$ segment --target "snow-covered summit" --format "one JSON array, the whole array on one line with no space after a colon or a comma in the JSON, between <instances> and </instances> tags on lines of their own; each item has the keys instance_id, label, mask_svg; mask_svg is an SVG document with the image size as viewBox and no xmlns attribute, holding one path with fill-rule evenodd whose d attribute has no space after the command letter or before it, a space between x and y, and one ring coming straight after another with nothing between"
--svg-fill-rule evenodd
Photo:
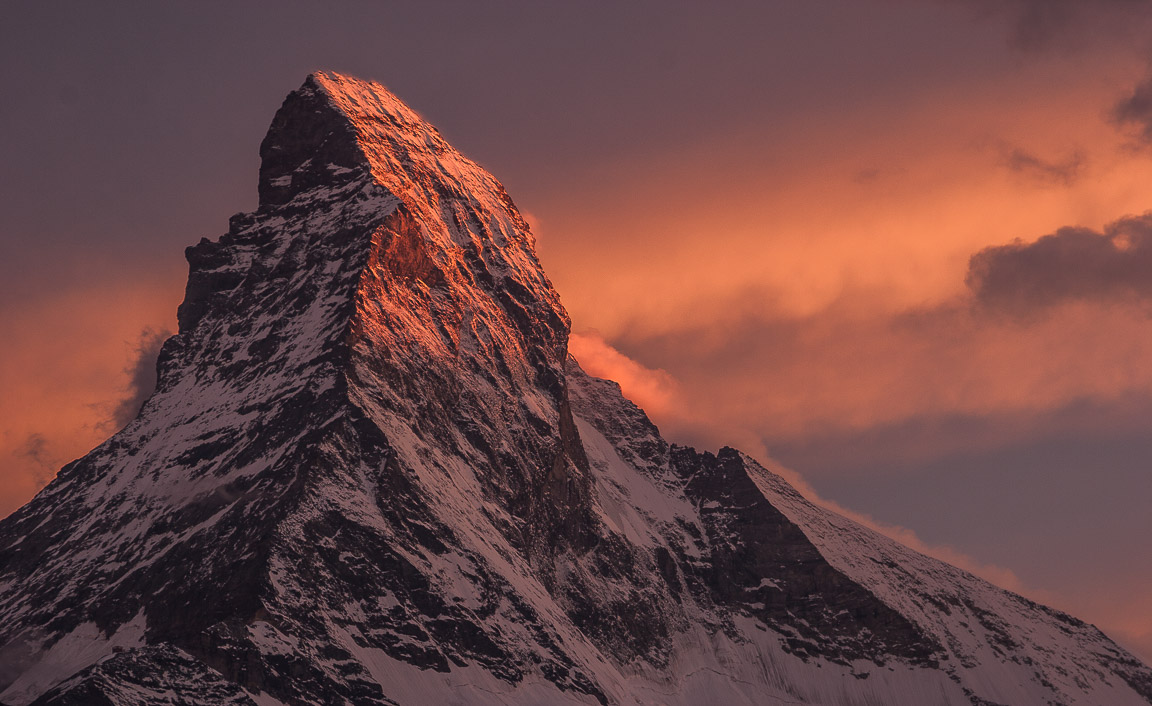
<instances>
[{"instance_id":1,"label":"snow-covered summit","mask_svg":"<svg viewBox=\"0 0 1152 706\"><path fill-rule=\"evenodd\" d=\"M451 147L441 136L439 132L382 85L330 72L316 72L310 76L300 93L316 90L347 119L375 179L407 203L427 209L427 216L435 218L444 194L486 205L492 212L505 209L518 221L516 225L523 231L524 223L499 182L486 171Z\"/></svg>"},{"instance_id":2,"label":"snow-covered summit","mask_svg":"<svg viewBox=\"0 0 1152 706\"><path fill-rule=\"evenodd\" d=\"M500 183L493 176L449 145L436 129L382 85L331 72L313 72L300 89L289 96L274 121L261 147L262 160L260 186L261 206L282 204L314 185L330 186L335 178L367 170L371 178L401 200L426 224L435 228L437 222L454 214L444 211L454 201L464 201L493 216L510 221L498 234L526 239L531 250L531 236L527 226Z\"/></svg>"},{"instance_id":3,"label":"snow-covered summit","mask_svg":"<svg viewBox=\"0 0 1152 706\"><path fill-rule=\"evenodd\" d=\"M445 143L436 130L380 85L320 71L287 97L262 144L258 210L232 217L227 234L188 248L189 278L178 331L162 348L157 391L127 428L63 470L35 499L0 523L0 704L241 704L599 703L702 704L1146 704L1152 702L1152 672L1090 626L975 579L810 504L783 481L732 448L714 454L671 445L616 385L587 376L567 354L569 320L536 257L530 231L498 181Z\"/></svg>"}]
</instances>

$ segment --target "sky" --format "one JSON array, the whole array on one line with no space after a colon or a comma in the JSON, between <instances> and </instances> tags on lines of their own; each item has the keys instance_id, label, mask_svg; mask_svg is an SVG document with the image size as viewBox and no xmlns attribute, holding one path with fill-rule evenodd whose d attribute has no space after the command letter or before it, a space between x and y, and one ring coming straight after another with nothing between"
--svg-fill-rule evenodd
<instances>
[{"instance_id":1,"label":"sky","mask_svg":"<svg viewBox=\"0 0 1152 706\"><path fill-rule=\"evenodd\" d=\"M131 418L153 383L155 350L174 325L187 271L182 248L226 232L229 215L255 208L259 144L281 100L313 70L330 69L381 81L437 126L450 142L498 176L532 225L542 262L573 318L572 350L590 372L617 379L672 440L712 448L730 444L756 455L823 501L921 549L1089 621L1152 663L1152 38L1152 3L1141 0L787 0L701 3L597 0L579 3L494 2L4 3L0 36L0 517L23 505L69 460L81 456Z\"/></svg>"}]
</instances>

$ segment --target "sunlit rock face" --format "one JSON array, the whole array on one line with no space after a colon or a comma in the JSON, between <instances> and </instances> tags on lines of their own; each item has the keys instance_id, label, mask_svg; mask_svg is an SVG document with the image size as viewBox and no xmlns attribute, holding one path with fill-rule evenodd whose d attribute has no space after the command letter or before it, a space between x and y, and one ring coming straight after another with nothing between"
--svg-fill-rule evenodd
<instances>
[{"instance_id":1,"label":"sunlit rock face","mask_svg":"<svg viewBox=\"0 0 1152 706\"><path fill-rule=\"evenodd\" d=\"M227 234L187 249L190 271L178 332L161 350L157 391L127 428L61 472L33 501L0 523L0 702L7 704L372 704L469 703L1148 704L1152 698L1152 673L1094 628L916 553L808 502L779 478L732 448L713 454L670 445L614 383L588 377L567 353L569 319L537 259L528 227L500 184L382 86L330 73L316 73L286 99L260 148L259 209L232 217Z\"/></svg>"}]
</instances>

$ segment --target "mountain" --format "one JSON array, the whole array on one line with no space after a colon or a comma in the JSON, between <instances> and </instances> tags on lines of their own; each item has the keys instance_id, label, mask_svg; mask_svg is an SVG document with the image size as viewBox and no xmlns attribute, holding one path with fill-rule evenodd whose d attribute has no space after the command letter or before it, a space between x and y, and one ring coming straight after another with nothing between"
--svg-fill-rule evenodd
<instances>
[{"instance_id":1,"label":"mountain","mask_svg":"<svg viewBox=\"0 0 1152 706\"><path fill-rule=\"evenodd\" d=\"M747 455L726 447L715 454L669 444L615 383L590 377L567 352L569 319L536 257L529 228L497 180L449 146L433 128L379 84L318 72L284 100L260 148L259 208L233 217L225 236L187 248L190 272L177 333L161 349L156 390L133 422L86 456L65 466L40 495L0 523L0 702L13 706L208 704L832 704L1115 705L1152 703L1152 672L1095 628L924 556L810 502Z\"/></svg>"}]
</instances>

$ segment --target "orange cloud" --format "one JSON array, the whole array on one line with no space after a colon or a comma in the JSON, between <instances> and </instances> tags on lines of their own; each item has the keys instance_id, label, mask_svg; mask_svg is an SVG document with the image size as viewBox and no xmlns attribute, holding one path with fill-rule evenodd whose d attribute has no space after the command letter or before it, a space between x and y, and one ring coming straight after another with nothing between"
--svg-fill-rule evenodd
<instances>
[{"instance_id":1,"label":"orange cloud","mask_svg":"<svg viewBox=\"0 0 1152 706\"><path fill-rule=\"evenodd\" d=\"M625 334L656 334L720 320L736 321L751 311L795 318L814 314L861 290L873 293L869 304L893 311L936 304L962 293L969 255L984 247L1039 236L1070 224L1098 228L1124 214L1141 212L1152 206L1152 161L1131 153L1102 112L1131 80L1131 65L1120 66L1116 57L1082 57L1090 66L1071 75L1057 64L1032 67L1025 101L1018 99L1024 89L1011 78L963 88L965 101L958 105L955 85L882 104L855 106L852 116L800 115L792 122L729 128L674 151L604 165L594 176L556 174L557 187L530 207L545 220L539 234L542 258L578 328L595 328L611 341ZM1073 178L1022 179L1020 169L1077 175Z\"/></svg>"},{"instance_id":2,"label":"orange cloud","mask_svg":"<svg viewBox=\"0 0 1152 706\"><path fill-rule=\"evenodd\" d=\"M32 497L66 463L86 453L110 435L122 401L139 393L132 385L141 331L148 327L170 327L181 294L176 273L157 272L155 279L130 283L110 282L93 288L60 290L43 301L15 303L0 309L0 329L6 332L0 355L0 461L0 517L8 514Z\"/></svg>"},{"instance_id":3,"label":"orange cloud","mask_svg":"<svg viewBox=\"0 0 1152 706\"><path fill-rule=\"evenodd\" d=\"M569 339L569 351L578 361L583 369L591 375L619 383L625 396L647 412L665 417L683 414L683 403L677 383L667 372L648 368L627 357L608 344L595 332L587 332L582 334L572 333Z\"/></svg>"},{"instance_id":4,"label":"orange cloud","mask_svg":"<svg viewBox=\"0 0 1152 706\"><path fill-rule=\"evenodd\" d=\"M1084 302L1064 303L1028 325L982 316L963 303L895 314L860 310L869 297L863 293L851 300L811 316L786 319L748 318L648 337L621 337L627 349L647 364L671 372L695 417L721 420L728 426L755 429L760 437L780 441L795 440L836 430L866 430L931 417L1036 415L1083 400L1119 400L1135 394L1152 396L1152 326L1142 306Z\"/></svg>"}]
</instances>

